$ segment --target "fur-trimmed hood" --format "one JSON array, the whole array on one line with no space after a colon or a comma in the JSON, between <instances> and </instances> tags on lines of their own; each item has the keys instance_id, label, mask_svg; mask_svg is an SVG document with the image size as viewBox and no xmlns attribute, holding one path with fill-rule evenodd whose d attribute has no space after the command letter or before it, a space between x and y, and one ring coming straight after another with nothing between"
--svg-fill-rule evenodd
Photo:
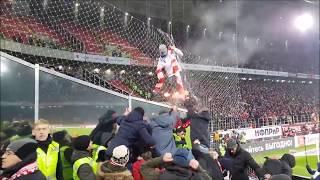
<instances>
[{"instance_id":1,"label":"fur-trimmed hood","mask_svg":"<svg viewBox=\"0 0 320 180\"><path fill-rule=\"evenodd\" d=\"M108 162L99 163L97 172L98 178L100 180L133 180L133 177L130 171L125 167L116 166L107 161Z\"/></svg>"}]
</instances>

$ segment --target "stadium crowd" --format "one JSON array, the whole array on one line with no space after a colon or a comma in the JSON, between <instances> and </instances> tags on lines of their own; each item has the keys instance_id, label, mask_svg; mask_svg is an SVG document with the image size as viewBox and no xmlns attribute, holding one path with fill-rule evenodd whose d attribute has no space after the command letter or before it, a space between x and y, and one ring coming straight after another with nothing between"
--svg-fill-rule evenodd
<instances>
[{"instance_id":1,"label":"stadium crowd","mask_svg":"<svg viewBox=\"0 0 320 180\"><path fill-rule=\"evenodd\" d=\"M256 163L250 154L242 148L239 141L231 137L227 139L215 148L210 148L208 127L210 119L209 112L207 108L189 103L187 107L188 111L186 119L180 119L175 106L169 111L161 111L157 117L148 121L144 119L144 108L136 107L131 111L127 110L123 115L118 115L115 111L109 110L100 118L96 126L89 135L83 135L72 138L65 130L51 133L49 121L40 119L31 126L28 122L22 121L11 124L2 124L1 139L1 179L18 179L23 180L30 179L56 179L93 180L98 179L113 180L127 180L131 179L138 180L144 179L148 180L161 179L165 180L172 179L222 179L228 177L234 180L242 180L249 179L248 168L253 169L257 177L264 179L291 179L292 169L295 165L295 157L290 154L284 154L281 159L267 158L262 166Z\"/></svg>"}]
</instances>

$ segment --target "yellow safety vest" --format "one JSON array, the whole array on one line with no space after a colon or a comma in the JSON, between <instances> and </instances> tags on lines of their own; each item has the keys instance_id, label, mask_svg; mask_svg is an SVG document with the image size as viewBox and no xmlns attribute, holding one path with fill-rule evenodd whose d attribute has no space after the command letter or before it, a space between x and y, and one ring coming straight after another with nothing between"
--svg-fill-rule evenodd
<instances>
[{"instance_id":1,"label":"yellow safety vest","mask_svg":"<svg viewBox=\"0 0 320 180\"><path fill-rule=\"evenodd\" d=\"M97 161L98 157L100 151L105 150L107 150L107 148L101 145L93 144L93 146L92 157L94 161Z\"/></svg>"},{"instance_id":2,"label":"yellow safety vest","mask_svg":"<svg viewBox=\"0 0 320 180\"><path fill-rule=\"evenodd\" d=\"M76 180L80 180L80 178L78 176L78 169L79 169L81 165L88 164L92 167L94 174L98 173L97 172L97 168L98 164L90 157L86 157L79 159L74 162L73 167L73 179Z\"/></svg>"},{"instance_id":3,"label":"yellow safety vest","mask_svg":"<svg viewBox=\"0 0 320 180\"><path fill-rule=\"evenodd\" d=\"M37 148L37 162L39 169L46 177L47 180L56 180L56 171L58 160L59 148L59 144L54 141L52 141L48 148L48 149L46 154L41 148Z\"/></svg>"},{"instance_id":4,"label":"yellow safety vest","mask_svg":"<svg viewBox=\"0 0 320 180\"><path fill-rule=\"evenodd\" d=\"M174 139L176 143L176 147L179 148L184 148L188 149L187 144L180 144L176 142L179 142L183 139L175 133L173 133Z\"/></svg>"},{"instance_id":5,"label":"yellow safety vest","mask_svg":"<svg viewBox=\"0 0 320 180\"><path fill-rule=\"evenodd\" d=\"M220 149L221 156L224 156L226 151L225 148L225 146L221 143L219 146L219 151Z\"/></svg>"},{"instance_id":6,"label":"yellow safety vest","mask_svg":"<svg viewBox=\"0 0 320 180\"><path fill-rule=\"evenodd\" d=\"M63 176L64 180L72 180L73 178L72 179L73 174L72 169L72 164L66 160L65 155L64 156L65 151L69 148L72 148L68 146L64 146L60 148L60 157L63 170Z\"/></svg>"}]
</instances>

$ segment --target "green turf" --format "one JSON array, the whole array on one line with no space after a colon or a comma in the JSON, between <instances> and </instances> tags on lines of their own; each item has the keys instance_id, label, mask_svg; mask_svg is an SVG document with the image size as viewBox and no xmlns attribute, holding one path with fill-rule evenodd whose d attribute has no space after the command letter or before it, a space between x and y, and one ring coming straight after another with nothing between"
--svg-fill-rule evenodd
<instances>
[{"instance_id":1,"label":"green turf","mask_svg":"<svg viewBox=\"0 0 320 180\"><path fill-rule=\"evenodd\" d=\"M289 148L283 149L260 153L253 155L254 159L260 164L263 164L264 160L265 160L264 157L272 157L279 158L285 153L289 153L290 150L293 150L297 152L304 152L304 147L298 147L300 148L295 148L293 149ZM311 176L307 171L305 167L306 165L305 155L300 157L296 157L296 165L293 170L293 174L300 176L311 177ZM317 156L314 155L314 156L309 155L308 157L308 161L311 168L316 169L317 160ZM317 147L314 145L309 145L308 147L307 145L307 150L315 149Z\"/></svg>"},{"instance_id":2,"label":"green turf","mask_svg":"<svg viewBox=\"0 0 320 180\"><path fill-rule=\"evenodd\" d=\"M55 131L66 130L67 130L67 131L70 135L74 137L74 136L85 135L89 135L92 130L91 128L56 128Z\"/></svg>"},{"instance_id":3,"label":"green turf","mask_svg":"<svg viewBox=\"0 0 320 180\"><path fill-rule=\"evenodd\" d=\"M311 177L311 175L307 172L306 167L306 160L305 156L301 157L296 157L296 164L297 164L295 168L293 170L294 174L300 175L302 176ZM313 156L308 156L308 162L311 168L315 170L317 165L317 156L315 155L311 155Z\"/></svg>"}]
</instances>

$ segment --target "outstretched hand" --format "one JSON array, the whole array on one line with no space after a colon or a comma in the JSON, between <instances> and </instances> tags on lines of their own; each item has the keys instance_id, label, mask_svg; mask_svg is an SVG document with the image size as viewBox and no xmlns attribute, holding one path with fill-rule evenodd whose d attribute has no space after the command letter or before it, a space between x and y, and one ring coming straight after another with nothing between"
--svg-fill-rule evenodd
<instances>
[{"instance_id":1,"label":"outstretched hand","mask_svg":"<svg viewBox=\"0 0 320 180\"><path fill-rule=\"evenodd\" d=\"M163 162L172 162L173 160L172 154L170 153L165 153L163 156Z\"/></svg>"},{"instance_id":2,"label":"outstretched hand","mask_svg":"<svg viewBox=\"0 0 320 180\"><path fill-rule=\"evenodd\" d=\"M197 139L195 139L193 143L194 144L199 144L200 145L201 144L199 140Z\"/></svg>"},{"instance_id":3,"label":"outstretched hand","mask_svg":"<svg viewBox=\"0 0 320 180\"><path fill-rule=\"evenodd\" d=\"M199 162L197 160L193 159L191 161L190 159L189 165L192 169L197 170L199 166Z\"/></svg>"},{"instance_id":4,"label":"outstretched hand","mask_svg":"<svg viewBox=\"0 0 320 180\"><path fill-rule=\"evenodd\" d=\"M124 115L127 116L131 111L131 107L130 109L129 107L125 109Z\"/></svg>"}]
</instances>

